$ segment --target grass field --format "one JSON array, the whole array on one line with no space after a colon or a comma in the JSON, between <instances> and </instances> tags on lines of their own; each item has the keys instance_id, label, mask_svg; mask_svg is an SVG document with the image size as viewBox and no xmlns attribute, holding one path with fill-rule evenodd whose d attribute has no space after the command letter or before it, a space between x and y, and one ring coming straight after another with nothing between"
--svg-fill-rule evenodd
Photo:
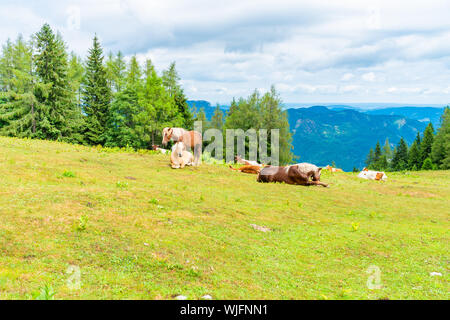
<instances>
[{"instance_id":1,"label":"grass field","mask_svg":"<svg viewBox=\"0 0 450 320\"><path fill-rule=\"evenodd\" d=\"M388 173L389 180L384 183L359 179L352 173L322 174L322 181L332 184L329 188L256 183L256 176L234 172L224 166L203 165L199 167L174 170L170 168L168 156L156 154L110 153L98 149L52 142L0 138L0 299L52 298L57 299L172 299L177 295L184 295L191 299L198 299L207 293L216 299L449 299L448 271L449 255L450 171ZM254 228L252 224L271 229L267 233ZM368 282L379 285L378 289L368 289ZM378 283L375 271L380 270ZM432 276L433 271L443 275Z\"/></svg>"}]
</instances>

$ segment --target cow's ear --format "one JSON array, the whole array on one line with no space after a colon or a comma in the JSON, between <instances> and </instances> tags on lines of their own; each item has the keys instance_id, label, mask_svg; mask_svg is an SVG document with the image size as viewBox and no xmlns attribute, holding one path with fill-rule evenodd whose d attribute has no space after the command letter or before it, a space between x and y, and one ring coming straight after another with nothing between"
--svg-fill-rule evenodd
<instances>
[{"instance_id":1,"label":"cow's ear","mask_svg":"<svg viewBox=\"0 0 450 320\"><path fill-rule=\"evenodd\" d=\"M323 168L319 167L318 170L319 174Z\"/></svg>"}]
</instances>

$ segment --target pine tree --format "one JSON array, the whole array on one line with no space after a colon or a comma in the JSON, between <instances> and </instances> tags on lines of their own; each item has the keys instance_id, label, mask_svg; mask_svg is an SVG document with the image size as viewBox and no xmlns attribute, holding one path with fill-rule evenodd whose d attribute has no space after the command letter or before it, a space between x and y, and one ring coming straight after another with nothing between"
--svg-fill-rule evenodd
<instances>
[{"instance_id":1,"label":"pine tree","mask_svg":"<svg viewBox=\"0 0 450 320\"><path fill-rule=\"evenodd\" d=\"M381 147L379 142L377 142L373 156L373 158L371 166L369 166L370 169L374 169L381 170L383 169L380 167L380 161L382 156L382 152Z\"/></svg>"},{"instance_id":2,"label":"pine tree","mask_svg":"<svg viewBox=\"0 0 450 320\"><path fill-rule=\"evenodd\" d=\"M86 116L85 121L84 134L86 142L91 145L103 145L106 140L106 135L109 112L109 107L111 99L111 92L107 82L105 69L103 63L103 52L97 37L96 35L93 40L93 46L90 50L86 64L86 72L83 83L83 110Z\"/></svg>"},{"instance_id":3,"label":"pine tree","mask_svg":"<svg viewBox=\"0 0 450 320\"><path fill-rule=\"evenodd\" d=\"M429 157L425 159L421 168L423 170L432 170L433 168L433 164L431 158L429 158Z\"/></svg>"},{"instance_id":4,"label":"pine tree","mask_svg":"<svg viewBox=\"0 0 450 320\"><path fill-rule=\"evenodd\" d=\"M193 125L193 115L189 108L185 94L179 83L180 78L177 71L175 62L172 62L168 69L163 71L162 80L163 86L167 91L169 95L173 100L178 109L178 111L182 116L184 120L182 126L187 129L192 129Z\"/></svg>"},{"instance_id":5,"label":"pine tree","mask_svg":"<svg viewBox=\"0 0 450 320\"><path fill-rule=\"evenodd\" d=\"M123 54L119 51L115 57L111 52L108 54L108 58L106 62L106 75L108 84L110 88L111 92L116 93L114 92L119 92L124 89L125 83L126 67L126 63Z\"/></svg>"},{"instance_id":6,"label":"pine tree","mask_svg":"<svg viewBox=\"0 0 450 320\"><path fill-rule=\"evenodd\" d=\"M391 161L393 155L391 147L388 139L386 139L385 144L383 147L383 155L385 155L387 160L387 162Z\"/></svg>"},{"instance_id":7,"label":"pine tree","mask_svg":"<svg viewBox=\"0 0 450 320\"><path fill-rule=\"evenodd\" d=\"M421 155L418 143L416 139L411 146L408 153L408 169L415 171L416 170L420 170L422 166Z\"/></svg>"},{"instance_id":8,"label":"pine tree","mask_svg":"<svg viewBox=\"0 0 450 320\"><path fill-rule=\"evenodd\" d=\"M210 127L222 131L224 122L224 115L222 110L221 109L219 104L217 104L213 115L210 122Z\"/></svg>"},{"instance_id":9,"label":"pine tree","mask_svg":"<svg viewBox=\"0 0 450 320\"><path fill-rule=\"evenodd\" d=\"M81 86L84 74L84 68L81 59L72 51L69 61L68 74L69 81L75 102L77 106L81 107Z\"/></svg>"},{"instance_id":10,"label":"pine tree","mask_svg":"<svg viewBox=\"0 0 450 320\"><path fill-rule=\"evenodd\" d=\"M37 78L33 67L32 42L26 43L20 35L14 44L8 40L7 44L3 48L2 54L0 58L0 76L1 81L0 86L0 134L9 136L20 137L35 137L40 133L41 129L40 117L46 107L38 102L36 95L37 91L43 92L47 90L48 86L37 84Z\"/></svg>"},{"instance_id":11,"label":"pine tree","mask_svg":"<svg viewBox=\"0 0 450 320\"><path fill-rule=\"evenodd\" d=\"M367 155L365 163L367 168L370 168L374 162L374 153L373 148L371 148L368 155Z\"/></svg>"},{"instance_id":12,"label":"pine tree","mask_svg":"<svg viewBox=\"0 0 450 320\"><path fill-rule=\"evenodd\" d=\"M138 129L140 137L144 144L149 146L156 143L156 139L159 140L161 132L164 127L178 127L183 125L183 114L180 112L173 99L163 85L163 81L157 74L151 61L147 59L145 70L145 83L141 91L140 100L141 111L138 115Z\"/></svg>"},{"instance_id":13,"label":"pine tree","mask_svg":"<svg viewBox=\"0 0 450 320\"><path fill-rule=\"evenodd\" d=\"M267 129L268 135L268 154L270 155L272 151L271 140L271 130L275 129L279 130L279 161L281 165L289 164L293 159L292 148L292 135L290 131L288 119L286 111L282 110L282 101L274 86L272 86L269 92L265 93L261 100L258 104L261 110L260 114L261 118L259 128L263 129Z\"/></svg>"},{"instance_id":14,"label":"pine tree","mask_svg":"<svg viewBox=\"0 0 450 320\"><path fill-rule=\"evenodd\" d=\"M136 118L142 111L140 104L140 97L142 89L142 72L135 56L130 59L126 72L122 76L124 81L122 90L118 91L115 95L109 111L109 119L105 145L111 147L125 147L144 148L143 144L136 131Z\"/></svg>"},{"instance_id":15,"label":"pine tree","mask_svg":"<svg viewBox=\"0 0 450 320\"><path fill-rule=\"evenodd\" d=\"M417 132L417 133L415 141L418 147L420 148L421 141L420 132Z\"/></svg>"},{"instance_id":16,"label":"pine tree","mask_svg":"<svg viewBox=\"0 0 450 320\"><path fill-rule=\"evenodd\" d=\"M280 164L286 164L291 162L293 158L292 151L292 136L289 129L289 125L286 112L282 110L282 102L273 85L270 91L261 96L256 89L247 99L241 98L237 101L233 99L229 111L225 120L224 129L241 129L245 131L249 129L253 129L257 130L263 129L267 129L267 154L271 155L272 151L271 140L271 129L279 129L279 160ZM248 149L248 142L245 147ZM235 152L237 151L235 147Z\"/></svg>"},{"instance_id":17,"label":"pine tree","mask_svg":"<svg viewBox=\"0 0 450 320\"><path fill-rule=\"evenodd\" d=\"M194 121L201 121L202 123L202 133L208 129L209 127L209 121L207 120L204 108L203 107L195 114L194 119Z\"/></svg>"},{"instance_id":18,"label":"pine tree","mask_svg":"<svg viewBox=\"0 0 450 320\"><path fill-rule=\"evenodd\" d=\"M425 161L426 158L431 157L431 152L434 139L434 129L432 123L430 122L426 128L424 132L422 142L421 140L420 147L421 159L422 163L421 164Z\"/></svg>"},{"instance_id":19,"label":"pine tree","mask_svg":"<svg viewBox=\"0 0 450 320\"><path fill-rule=\"evenodd\" d=\"M55 35L48 24L44 24L40 31L35 36L36 47L34 59L36 73L39 78L39 82L37 86L36 97L39 105L45 106L38 114L39 129L36 133L37 138L76 142L73 137L79 125L79 121L80 117L79 112L73 102L71 89L69 83L68 74L68 62L66 50L64 42L59 34Z\"/></svg>"},{"instance_id":20,"label":"pine tree","mask_svg":"<svg viewBox=\"0 0 450 320\"><path fill-rule=\"evenodd\" d=\"M441 125L436 135L433 143L432 148L431 156L433 161L439 169L450 169L450 107L446 107L442 116L441 117Z\"/></svg>"},{"instance_id":21,"label":"pine tree","mask_svg":"<svg viewBox=\"0 0 450 320\"><path fill-rule=\"evenodd\" d=\"M176 63L172 62L167 70L165 70L164 69L162 78L163 84L166 89L171 97L174 97L178 90L178 83L180 79L180 78L176 69Z\"/></svg>"},{"instance_id":22,"label":"pine tree","mask_svg":"<svg viewBox=\"0 0 450 320\"><path fill-rule=\"evenodd\" d=\"M393 157L392 162L392 167L394 171L406 170L408 166L408 148L406 143L404 139L402 138L401 138L398 144Z\"/></svg>"}]
</instances>

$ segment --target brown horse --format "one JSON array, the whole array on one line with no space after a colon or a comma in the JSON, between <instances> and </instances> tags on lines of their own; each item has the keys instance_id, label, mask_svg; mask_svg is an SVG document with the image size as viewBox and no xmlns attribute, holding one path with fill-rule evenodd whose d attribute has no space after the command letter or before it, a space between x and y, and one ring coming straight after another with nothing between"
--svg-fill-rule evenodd
<instances>
[{"instance_id":1,"label":"brown horse","mask_svg":"<svg viewBox=\"0 0 450 320\"><path fill-rule=\"evenodd\" d=\"M200 132L194 131L188 131L182 128L169 128L167 127L163 129L162 135L163 137L162 144L165 145L170 141L178 142L181 139L186 146L186 147L190 148L194 150L194 166L199 164L200 157L202 150L202 136Z\"/></svg>"},{"instance_id":2,"label":"brown horse","mask_svg":"<svg viewBox=\"0 0 450 320\"><path fill-rule=\"evenodd\" d=\"M297 164L283 167L273 166L267 166L262 169L259 174L257 180L259 182L283 182L287 184L302 185L308 186L313 185L320 185L328 188L328 184L320 182L320 176L322 168L319 168L311 164L305 163Z\"/></svg>"}]
</instances>

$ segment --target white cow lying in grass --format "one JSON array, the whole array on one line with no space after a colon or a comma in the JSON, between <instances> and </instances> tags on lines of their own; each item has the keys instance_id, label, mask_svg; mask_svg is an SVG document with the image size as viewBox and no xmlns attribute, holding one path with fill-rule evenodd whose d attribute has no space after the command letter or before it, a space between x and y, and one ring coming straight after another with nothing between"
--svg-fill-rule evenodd
<instances>
[{"instance_id":1,"label":"white cow lying in grass","mask_svg":"<svg viewBox=\"0 0 450 320\"><path fill-rule=\"evenodd\" d=\"M186 146L185 145L182 141L178 141L173 145L170 159L171 161L171 167L175 169L182 168L183 168L187 165L189 166L193 165L194 159L194 157L192 153L186 150Z\"/></svg>"},{"instance_id":2,"label":"white cow lying in grass","mask_svg":"<svg viewBox=\"0 0 450 320\"><path fill-rule=\"evenodd\" d=\"M380 181L378 180L386 181L387 177L387 176L384 172L380 172L371 170L369 170L366 168L364 168L358 175L359 179L360 178L371 180L375 180Z\"/></svg>"}]
</instances>

